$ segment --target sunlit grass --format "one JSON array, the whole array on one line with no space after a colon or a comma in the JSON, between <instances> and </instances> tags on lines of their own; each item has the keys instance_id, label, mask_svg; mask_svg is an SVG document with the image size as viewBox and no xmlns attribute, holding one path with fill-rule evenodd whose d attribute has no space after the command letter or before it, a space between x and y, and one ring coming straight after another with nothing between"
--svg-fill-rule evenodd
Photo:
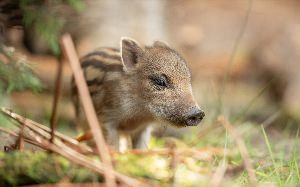
<instances>
[{"instance_id":1,"label":"sunlit grass","mask_svg":"<svg viewBox=\"0 0 300 187\"><path fill-rule=\"evenodd\" d=\"M268 151L270 155L271 159L275 174L276 174L276 178L278 182L279 186L282 186L282 181L281 183L280 175L278 170L277 161L276 163L274 157L273 153L269 140L263 127L262 125L262 130L266 144L267 145Z\"/></svg>"},{"instance_id":2,"label":"sunlit grass","mask_svg":"<svg viewBox=\"0 0 300 187\"><path fill-rule=\"evenodd\" d=\"M240 121L234 124L235 130L239 133L246 145L252 161L258 181L258 185L265 186L300 186L299 174L300 153L299 150L300 146L299 131L299 127L295 136L295 124L285 125L285 128L273 127L268 123L264 124L273 118L274 113L260 124L249 121L244 122ZM236 185L240 186L249 185L248 175L243 166L243 159L237 146L236 143L230 135L224 140L226 136L226 130L221 125L217 125L210 121L209 124L205 123L198 133L193 133L193 135L186 135L185 142L189 145L196 148L204 148L211 147L223 149L226 144L226 148L228 163L227 168L222 186L229 186ZM224 157L221 155L216 155L213 161L208 163L204 162L202 166L208 168L206 175L211 176L219 165L224 161ZM265 130L265 126L269 126Z\"/></svg>"}]
</instances>

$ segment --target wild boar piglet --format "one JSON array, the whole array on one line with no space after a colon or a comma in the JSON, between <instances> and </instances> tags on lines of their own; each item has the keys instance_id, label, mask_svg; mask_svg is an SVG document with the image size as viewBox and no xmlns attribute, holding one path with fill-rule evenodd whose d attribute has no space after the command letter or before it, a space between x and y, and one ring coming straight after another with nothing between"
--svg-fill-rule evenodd
<instances>
[{"instance_id":1,"label":"wild boar piglet","mask_svg":"<svg viewBox=\"0 0 300 187\"><path fill-rule=\"evenodd\" d=\"M150 124L156 121L178 127L194 126L200 123L205 115L196 102L192 93L191 78L191 73L184 59L173 49L163 42L157 41L151 46L142 46L132 39L126 38L121 38L120 46L120 50L112 48L100 48L88 54L81 59L81 64L93 102L97 114L106 139L108 143L118 149L119 145L119 137L121 133L131 137L133 148L145 148L150 137L151 129ZM84 113L79 103L75 85L73 84L73 93L75 106L79 124L86 126Z\"/></svg>"}]
</instances>

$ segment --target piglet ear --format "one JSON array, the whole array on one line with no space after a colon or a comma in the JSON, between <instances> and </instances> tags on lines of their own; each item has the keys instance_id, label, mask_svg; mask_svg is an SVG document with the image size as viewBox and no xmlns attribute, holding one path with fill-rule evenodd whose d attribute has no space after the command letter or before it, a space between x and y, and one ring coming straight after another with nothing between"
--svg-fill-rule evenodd
<instances>
[{"instance_id":1,"label":"piglet ear","mask_svg":"<svg viewBox=\"0 0 300 187\"><path fill-rule=\"evenodd\" d=\"M168 47L170 46L166 43L161 41L155 41L153 45L155 47Z\"/></svg>"},{"instance_id":2,"label":"piglet ear","mask_svg":"<svg viewBox=\"0 0 300 187\"><path fill-rule=\"evenodd\" d=\"M134 40L130 38L124 37L122 37L121 40L120 44L121 46L121 55L122 61L124 68L125 71L129 71L135 68L136 64L138 63L137 58L138 60L138 56L142 55L143 51L139 44Z\"/></svg>"}]
</instances>

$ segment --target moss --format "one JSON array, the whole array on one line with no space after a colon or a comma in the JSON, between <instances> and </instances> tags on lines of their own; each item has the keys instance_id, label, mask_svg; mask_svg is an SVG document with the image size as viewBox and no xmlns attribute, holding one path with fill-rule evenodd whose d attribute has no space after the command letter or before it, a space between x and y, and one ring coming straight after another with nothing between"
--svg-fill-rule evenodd
<instances>
[{"instance_id":1,"label":"moss","mask_svg":"<svg viewBox=\"0 0 300 187\"><path fill-rule=\"evenodd\" d=\"M67 179L71 182L77 182L102 181L102 177L86 169L84 169L71 163L62 157L54 154L50 154L42 151L34 152L24 151L26 152L19 152L15 151L10 153L0 153L0 186L12 186L27 185L45 183L56 183L62 180L66 180Z\"/></svg>"}]
</instances>

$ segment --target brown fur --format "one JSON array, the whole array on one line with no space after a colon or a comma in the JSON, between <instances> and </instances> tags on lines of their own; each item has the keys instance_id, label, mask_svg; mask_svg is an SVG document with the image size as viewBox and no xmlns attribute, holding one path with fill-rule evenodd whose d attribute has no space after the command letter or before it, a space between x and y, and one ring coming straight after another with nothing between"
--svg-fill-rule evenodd
<instances>
[{"instance_id":1,"label":"brown fur","mask_svg":"<svg viewBox=\"0 0 300 187\"><path fill-rule=\"evenodd\" d=\"M110 48L101 48L87 55L81 59L83 69L97 114L101 120L102 127L105 132L106 138L109 144L118 147L119 137L120 132L131 136L133 141L133 147L138 148L144 148L150 136L148 127L150 123L156 120L163 121L178 127L183 127L189 125L196 125L204 117L204 113L200 110L192 95L191 80L191 75L185 61L177 52L161 42L155 42L153 46L141 47L136 41L126 38L121 38L121 51ZM74 93L78 119L83 123L84 118L82 110L78 103L76 92ZM195 111L199 113L199 115L194 115ZM192 110L192 118L190 114Z\"/></svg>"}]
</instances>

